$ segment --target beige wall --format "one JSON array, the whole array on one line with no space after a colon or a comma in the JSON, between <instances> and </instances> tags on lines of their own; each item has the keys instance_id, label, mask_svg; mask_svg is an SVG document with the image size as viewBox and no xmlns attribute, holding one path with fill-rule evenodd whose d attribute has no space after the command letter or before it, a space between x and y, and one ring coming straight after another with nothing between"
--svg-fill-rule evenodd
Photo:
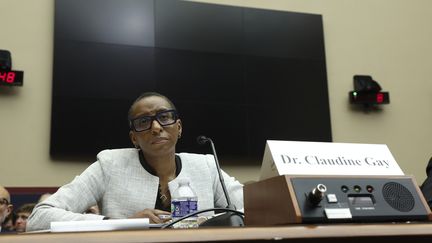
<instances>
[{"instance_id":1,"label":"beige wall","mask_svg":"<svg viewBox=\"0 0 432 243\"><path fill-rule=\"evenodd\" d=\"M386 143L406 174L414 174L420 183L425 177L424 170L426 163L432 154L430 147L432 112L432 43L432 1L426 0L265 0L239 0L225 1L212 0L207 2L281 10L323 14L333 137L335 142ZM53 48L53 21L54 7L53 0L0 0L0 48L12 51L13 68L25 71L24 87L18 88L0 87L0 184L7 186L57 186L66 183L86 168L91 161L84 163L75 161L59 162L51 160L49 156L50 111L51 99L51 79ZM390 92L391 104L384 106L381 112L364 112L351 109L347 99L347 94L352 88L352 76L356 74L370 74L380 83L383 89ZM257 180L259 171L259 167L244 167L226 166L224 169L242 181Z\"/></svg>"}]
</instances>

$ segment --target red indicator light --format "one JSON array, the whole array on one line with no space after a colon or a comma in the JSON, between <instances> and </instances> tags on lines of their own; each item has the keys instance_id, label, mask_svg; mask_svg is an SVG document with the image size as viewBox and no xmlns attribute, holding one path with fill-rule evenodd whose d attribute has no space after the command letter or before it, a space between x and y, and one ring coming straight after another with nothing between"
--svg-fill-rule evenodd
<instances>
[{"instance_id":1,"label":"red indicator light","mask_svg":"<svg viewBox=\"0 0 432 243\"><path fill-rule=\"evenodd\" d=\"M384 97L383 93L377 93L376 95L376 99L377 103L382 103L384 101Z\"/></svg>"}]
</instances>

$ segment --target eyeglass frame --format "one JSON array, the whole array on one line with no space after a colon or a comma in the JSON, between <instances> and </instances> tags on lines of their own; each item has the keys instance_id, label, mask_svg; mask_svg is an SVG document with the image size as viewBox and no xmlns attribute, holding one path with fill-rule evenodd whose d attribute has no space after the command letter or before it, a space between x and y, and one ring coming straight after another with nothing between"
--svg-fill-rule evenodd
<instances>
[{"instance_id":1,"label":"eyeglass frame","mask_svg":"<svg viewBox=\"0 0 432 243\"><path fill-rule=\"evenodd\" d=\"M0 198L0 205L8 205L11 203L5 198Z\"/></svg>"},{"instance_id":2,"label":"eyeglass frame","mask_svg":"<svg viewBox=\"0 0 432 243\"><path fill-rule=\"evenodd\" d=\"M171 125L176 123L179 118L179 116L177 110L173 109L168 109L170 110L166 110L158 112L155 115L151 116L147 115L139 116L135 118L129 118L129 123L130 129L135 131L136 132L141 132L150 130L152 128L153 122L155 119L159 124L159 125L163 127ZM173 112L175 118L173 122L168 124L160 124L162 123L158 120L158 116L159 116L162 114L167 113L169 112ZM143 118L147 118L150 120L150 124L149 128L142 130L138 131L135 126L134 121L135 121Z\"/></svg>"}]
</instances>

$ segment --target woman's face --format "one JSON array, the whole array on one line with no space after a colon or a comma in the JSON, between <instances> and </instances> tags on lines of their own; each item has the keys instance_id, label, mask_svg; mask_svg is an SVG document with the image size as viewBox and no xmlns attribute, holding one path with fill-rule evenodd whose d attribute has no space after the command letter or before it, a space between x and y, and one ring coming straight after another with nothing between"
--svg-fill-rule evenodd
<instances>
[{"instance_id":1,"label":"woman's face","mask_svg":"<svg viewBox=\"0 0 432 243\"><path fill-rule=\"evenodd\" d=\"M133 144L140 147L144 155L151 156L161 156L175 153L175 146L182 131L181 121L178 119L173 125L161 126L156 120L152 120L151 129L139 132L133 131L135 130L130 131L130 137ZM142 99L134 104L132 108L131 117L134 118L142 116L153 116L160 112L173 109L170 105L164 98L157 96L151 96Z\"/></svg>"}]
</instances>

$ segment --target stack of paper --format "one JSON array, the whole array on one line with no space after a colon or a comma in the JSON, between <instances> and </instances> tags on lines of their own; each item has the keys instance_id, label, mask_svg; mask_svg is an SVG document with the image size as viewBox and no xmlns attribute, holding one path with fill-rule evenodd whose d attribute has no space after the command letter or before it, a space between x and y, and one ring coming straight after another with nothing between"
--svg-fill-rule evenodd
<instances>
[{"instance_id":1,"label":"stack of paper","mask_svg":"<svg viewBox=\"0 0 432 243\"><path fill-rule=\"evenodd\" d=\"M148 218L138 218L136 219L123 219L101 220L75 221L51 222L51 232L72 232L95 231L104 231L123 230L142 229L146 229L150 227L160 227L161 225L150 224Z\"/></svg>"}]
</instances>

